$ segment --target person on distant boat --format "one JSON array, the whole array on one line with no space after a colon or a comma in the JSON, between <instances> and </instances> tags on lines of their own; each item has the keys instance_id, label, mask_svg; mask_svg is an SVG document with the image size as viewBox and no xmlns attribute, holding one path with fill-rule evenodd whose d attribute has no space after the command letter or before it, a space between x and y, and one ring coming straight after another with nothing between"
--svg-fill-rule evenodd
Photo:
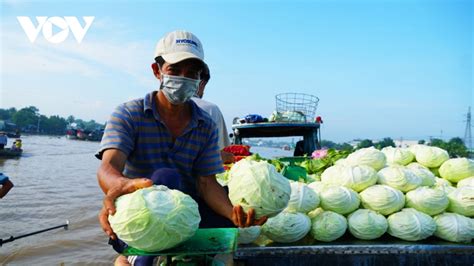
<instances>
[{"instance_id":1,"label":"person on distant boat","mask_svg":"<svg viewBox=\"0 0 474 266\"><path fill-rule=\"evenodd\" d=\"M122 195L133 192L138 189L155 185L164 185L171 189L177 189L191 196L197 202L201 218L200 228L243 227L263 224L267 218L255 219L255 212L252 208L246 213L240 205L233 206L226 191L217 181L215 175L224 171L218 144L218 129L210 116L189 99L197 92L200 81L200 77L204 64L204 54L201 42L194 34L184 31L174 31L163 37L156 46L154 62L151 66L155 76L160 82L160 90L149 93L143 98L127 102L117 107L109 119L96 157L102 161L97 173L98 182L105 195L99 218L102 229L111 238L110 242L116 251L121 252L128 246L117 238L108 221L108 215L115 213L115 199ZM115 264L126 265L131 261L136 265L152 265L154 258L150 256L126 257L119 255Z\"/></svg>"},{"instance_id":2,"label":"person on distant boat","mask_svg":"<svg viewBox=\"0 0 474 266\"><path fill-rule=\"evenodd\" d=\"M305 155L304 148L304 142L305 141L301 140L297 142L295 147L294 154L292 155L297 156L303 156Z\"/></svg>"},{"instance_id":3,"label":"person on distant boat","mask_svg":"<svg viewBox=\"0 0 474 266\"><path fill-rule=\"evenodd\" d=\"M16 151L20 151L22 148L22 140L20 139L16 139L13 143L11 149Z\"/></svg>"},{"instance_id":4,"label":"person on distant boat","mask_svg":"<svg viewBox=\"0 0 474 266\"><path fill-rule=\"evenodd\" d=\"M8 138L6 134L4 134L6 133L2 131L1 133L0 131L0 150L3 150L5 146L6 146L8 142Z\"/></svg>"},{"instance_id":5,"label":"person on distant boat","mask_svg":"<svg viewBox=\"0 0 474 266\"><path fill-rule=\"evenodd\" d=\"M1 184L0 191L0 199L4 197L14 186L14 185L9 179L9 178L2 173L0 173L0 186Z\"/></svg>"},{"instance_id":6,"label":"person on distant boat","mask_svg":"<svg viewBox=\"0 0 474 266\"><path fill-rule=\"evenodd\" d=\"M212 119L216 125L218 129L218 134L219 138L218 143L221 154L222 159L224 164L233 163L235 162L235 158L233 154L225 151L223 149L231 144L229 139L229 135L227 129L223 115L219 108L216 104L206 101L202 99L204 92L206 86L210 79L210 71L208 65L204 63L204 67L202 71L200 76L201 80L197 91L195 95L191 98L197 105L199 107L209 114Z\"/></svg>"}]
</instances>

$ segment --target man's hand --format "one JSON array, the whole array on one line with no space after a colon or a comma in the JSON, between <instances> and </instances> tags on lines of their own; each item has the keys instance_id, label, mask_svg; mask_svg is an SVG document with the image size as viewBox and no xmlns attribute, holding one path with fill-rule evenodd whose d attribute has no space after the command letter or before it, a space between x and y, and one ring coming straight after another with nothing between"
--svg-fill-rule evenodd
<instances>
[{"instance_id":1,"label":"man's hand","mask_svg":"<svg viewBox=\"0 0 474 266\"><path fill-rule=\"evenodd\" d=\"M246 214L243 209L240 205L237 205L233 207L232 220L235 225L239 227L248 227L256 225L262 225L267 221L267 217L265 216L264 216L259 219L255 220L255 213L254 209L250 208L248 212Z\"/></svg>"},{"instance_id":2,"label":"man's hand","mask_svg":"<svg viewBox=\"0 0 474 266\"><path fill-rule=\"evenodd\" d=\"M232 153L224 151L225 150L221 150L221 158L224 164L228 164L236 162L235 161L235 157Z\"/></svg>"},{"instance_id":3,"label":"man's hand","mask_svg":"<svg viewBox=\"0 0 474 266\"><path fill-rule=\"evenodd\" d=\"M103 201L103 207L99 214L99 220L102 228L107 235L112 239L116 239L116 236L112 229L108 220L108 215L114 215L116 211L115 206L115 201L119 196L130 193L142 188L149 187L153 185L153 180L145 178L135 179L128 179L124 178L119 184L109 189L106 194Z\"/></svg>"}]
</instances>

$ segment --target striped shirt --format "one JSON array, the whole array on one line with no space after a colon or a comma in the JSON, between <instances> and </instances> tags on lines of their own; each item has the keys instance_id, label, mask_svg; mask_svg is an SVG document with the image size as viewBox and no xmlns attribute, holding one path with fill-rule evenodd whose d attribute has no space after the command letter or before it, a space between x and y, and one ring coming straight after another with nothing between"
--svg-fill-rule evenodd
<instances>
[{"instance_id":1,"label":"striped shirt","mask_svg":"<svg viewBox=\"0 0 474 266\"><path fill-rule=\"evenodd\" d=\"M100 146L96 157L101 159L103 152L108 149L118 149L125 153L127 158L123 174L128 178L151 177L154 171L160 168L176 168L182 177L183 192L196 196L196 180L198 176L205 176L224 172L218 146L218 129L208 114L201 109L192 101L187 102L191 104L192 116L188 125L173 143L172 136L161 119L156 107L156 90L143 98L130 101L117 107L108 120Z\"/></svg>"}]
</instances>

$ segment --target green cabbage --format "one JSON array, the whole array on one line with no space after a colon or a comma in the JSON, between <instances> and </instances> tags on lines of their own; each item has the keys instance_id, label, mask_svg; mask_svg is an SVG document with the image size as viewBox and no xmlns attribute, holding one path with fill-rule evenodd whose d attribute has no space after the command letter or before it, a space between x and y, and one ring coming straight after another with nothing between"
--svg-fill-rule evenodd
<instances>
[{"instance_id":1,"label":"green cabbage","mask_svg":"<svg viewBox=\"0 0 474 266\"><path fill-rule=\"evenodd\" d=\"M374 169L369 166L364 165L356 166L335 165L328 168L322 173L321 180L324 184L344 186L352 189L359 192L370 186L375 184L377 181L377 173Z\"/></svg>"},{"instance_id":2,"label":"green cabbage","mask_svg":"<svg viewBox=\"0 0 474 266\"><path fill-rule=\"evenodd\" d=\"M456 183L467 177L474 176L474 161L466 158L453 158L455 159L450 159L444 162L439 169L439 172L442 178L446 179L452 182Z\"/></svg>"},{"instance_id":3,"label":"green cabbage","mask_svg":"<svg viewBox=\"0 0 474 266\"><path fill-rule=\"evenodd\" d=\"M290 212L297 212L306 213L317 208L320 202L319 197L315 191L304 184L299 182L291 182L290 187L291 185L291 194L287 209L286 210Z\"/></svg>"},{"instance_id":4,"label":"green cabbage","mask_svg":"<svg viewBox=\"0 0 474 266\"><path fill-rule=\"evenodd\" d=\"M474 186L474 176L473 176L466 178L462 180L457 183L457 187L472 186Z\"/></svg>"},{"instance_id":5,"label":"green cabbage","mask_svg":"<svg viewBox=\"0 0 474 266\"><path fill-rule=\"evenodd\" d=\"M261 230L261 226L249 226L251 227L239 228L238 227L239 232L238 233L238 237L237 242L240 244L248 244L253 242L260 236Z\"/></svg>"},{"instance_id":6,"label":"green cabbage","mask_svg":"<svg viewBox=\"0 0 474 266\"><path fill-rule=\"evenodd\" d=\"M252 207L255 211L256 218L260 218L263 216L273 217L286 208L291 194L291 189L289 181L284 176L277 172L276 168L265 161L239 160L231 169L229 173L230 179L228 183L229 193L229 198L233 205L241 205L246 212Z\"/></svg>"},{"instance_id":7,"label":"green cabbage","mask_svg":"<svg viewBox=\"0 0 474 266\"><path fill-rule=\"evenodd\" d=\"M449 193L448 196L449 202L448 211L457 213L466 216L470 217L474 217L474 187L470 186L463 186L465 187L460 187Z\"/></svg>"},{"instance_id":8,"label":"green cabbage","mask_svg":"<svg viewBox=\"0 0 474 266\"><path fill-rule=\"evenodd\" d=\"M449 155L447 151L443 149L437 147L427 146L422 146L417 149L416 154L416 161L426 167L431 168L435 168L440 166L446 161L449 159Z\"/></svg>"},{"instance_id":9,"label":"green cabbage","mask_svg":"<svg viewBox=\"0 0 474 266\"><path fill-rule=\"evenodd\" d=\"M354 237L365 240L370 240L378 238L384 234L388 228L388 224L386 218L382 215L374 211L366 209L359 209L348 216L348 224L349 230Z\"/></svg>"},{"instance_id":10,"label":"green cabbage","mask_svg":"<svg viewBox=\"0 0 474 266\"><path fill-rule=\"evenodd\" d=\"M405 197L401 191L385 185L375 185L366 189L360 193L361 201L364 208L370 209L378 212L384 215L388 215L402 209L405 204Z\"/></svg>"},{"instance_id":11,"label":"green cabbage","mask_svg":"<svg viewBox=\"0 0 474 266\"><path fill-rule=\"evenodd\" d=\"M418 163L413 162L413 163L408 164L407 167L408 168L416 175L421 178L422 182L421 181L421 186L433 186L435 183L435 179L436 177L429 169Z\"/></svg>"},{"instance_id":12,"label":"green cabbage","mask_svg":"<svg viewBox=\"0 0 474 266\"><path fill-rule=\"evenodd\" d=\"M356 151L352 153L341 163L352 166L361 165L367 165L373 168L378 171L384 167L386 163L386 159L385 154L378 150L373 147L363 148Z\"/></svg>"},{"instance_id":13,"label":"green cabbage","mask_svg":"<svg viewBox=\"0 0 474 266\"><path fill-rule=\"evenodd\" d=\"M200 221L200 217L197 203L189 196L177 190L171 190L164 186L154 186L142 189L129 194L124 195L118 198L115 203L116 211L115 215L109 215L109 221L112 228L119 238L129 245L135 248L150 252L159 251L173 247L190 238L197 231Z\"/></svg>"},{"instance_id":14,"label":"green cabbage","mask_svg":"<svg viewBox=\"0 0 474 266\"><path fill-rule=\"evenodd\" d=\"M262 227L262 232L269 238L275 242L285 243L289 243L297 241L303 238L310 231L311 225L311 221L309 217L301 213L297 213L281 212L276 216L268 219L266 223Z\"/></svg>"},{"instance_id":15,"label":"green cabbage","mask_svg":"<svg viewBox=\"0 0 474 266\"><path fill-rule=\"evenodd\" d=\"M340 214L346 214L350 213L358 208L360 204L360 198L358 194L354 191L352 189L340 186L329 186L321 191L321 193L319 194L321 202L321 206L324 210L328 210L333 211Z\"/></svg>"},{"instance_id":16,"label":"green cabbage","mask_svg":"<svg viewBox=\"0 0 474 266\"><path fill-rule=\"evenodd\" d=\"M428 238L435 232L436 228L436 224L432 217L424 213L418 211L412 208L406 208L401 211L390 215L387 219L388 223L388 228L387 232L391 235L398 238L409 241L416 241Z\"/></svg>"},{"instance_id":17,"label":"green cabbage","mask_svg":"<svg viewBox=\"0 0 474 266\"><path fill-rule=\"evenodd\" d=\"M436 177L435 180L435 184L433 187L433 188L438 189L443 191L447 194L448 194L455 190L455 186L454 188L451 183L447 180L440 178Z\"/></svg>"},{"instance_id":18,"label":"green cabbage","mask_svg":"<svg viewBox=\"0 0 474 266\"><path fill-rule=\"evenodd\" d=\"M393 165L388 167L384 168L378 172L378 178L377 183L387 185L402 191L403 192L407 192L416 188L422 184L422 180L419 176L415 175L413 171L406 167L397 165Z\"/></svg>"},{"instance_id":19,"label":"green cabbage","mask_svg":"<svg viewBox=\"0 0 474 266\"><path fill-rule=\"evenodd\" d=\"M429 147L429 146L421 144L416 144L409 146L408 149L416 158L416 155L419 149L425 147Z\"/></svg>"},{"instance_id":20,"label":"green cabbage","mask_svg":"<svg viewBox=\"0 0 474 266\"><path fill-rule=\"evenodd\" d=\"M434 235L442 239L453 242L461 242L470 243L474 237L474 220L458 214L454 213L444 213L434 217L434 220L437 226L437 228Z\"/></svg>"},{"instance_id":21,"label":"green cabbage","mask_svg":"<svg viewBox=\"0 0 474 266\"><path fill-rule=\"evenodd\" d=\"M412 208L413 208L432 216L440 213L446 210L448 206L449 202L447 195L444 191L436 189L425 187L420 187L411 191L406 194L406 206Z\"/></svg>"},{"instance_id":22,"label":"green cabbage","mask_svg":"<svg viewBox=\"0 0 474 266\"><path fill-rule=\"evenodd\" d=\"M337 239L341 237L345 232L347 228L347 221L345 217L337 213L330 211L323 211L318 214L312 219L311 234L315 239L321 241L325 242L329 242Z\"/></svg>"},{"instance_id":23,"label":"green cabbage","mask_svg":"<svg viewBox=\"0 0 474 266\"><path fill-rule=\"evenodd\" d=\"M381 151L385 154L387 161L388 164L391 164L406 165L413 161L415 156L414 155L410 150L403 148L395 148L390 146L382 149Z\"/></svg>"},{"instance_id":24,"label":"green cabbage","mask_svg":"<svg viewBox=\"0 0 474 266\"><path fill-rule=\"evenodd\" d=\"M323 189L324 189L330 186L330 185L324 183L320 181L316 181L306 185L314 191L319 195Z\"/></svg>"}]
</instances>

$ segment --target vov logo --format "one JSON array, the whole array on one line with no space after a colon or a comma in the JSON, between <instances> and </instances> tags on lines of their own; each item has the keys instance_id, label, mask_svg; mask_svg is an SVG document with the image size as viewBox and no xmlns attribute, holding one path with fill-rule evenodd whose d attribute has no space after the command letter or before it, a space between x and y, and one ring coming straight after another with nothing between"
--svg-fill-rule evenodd
<instances>
[{"instance_id":1,"label":"vov logo","mask_svg":"<svg viewBox=\"0 0 474 266\"><path fill-rule=\"evenodd\" d=\"M83 28L77 17L69 16L60 17L54 16L55 17L37 16L36 21L37 25L35 26L29 17L23 16L18 16L17 19L22 27L27 36L31 43L34 43L37 38L40 31L41 31L45 39L51 43L57 44L63 42L68 36L70 30L79 44L81 42L89 29L95 17L89 16L82 17L86 25ZM53 26L58 28L61 30L53 35L53 33Z\"/></svg>"}]
</instances>

